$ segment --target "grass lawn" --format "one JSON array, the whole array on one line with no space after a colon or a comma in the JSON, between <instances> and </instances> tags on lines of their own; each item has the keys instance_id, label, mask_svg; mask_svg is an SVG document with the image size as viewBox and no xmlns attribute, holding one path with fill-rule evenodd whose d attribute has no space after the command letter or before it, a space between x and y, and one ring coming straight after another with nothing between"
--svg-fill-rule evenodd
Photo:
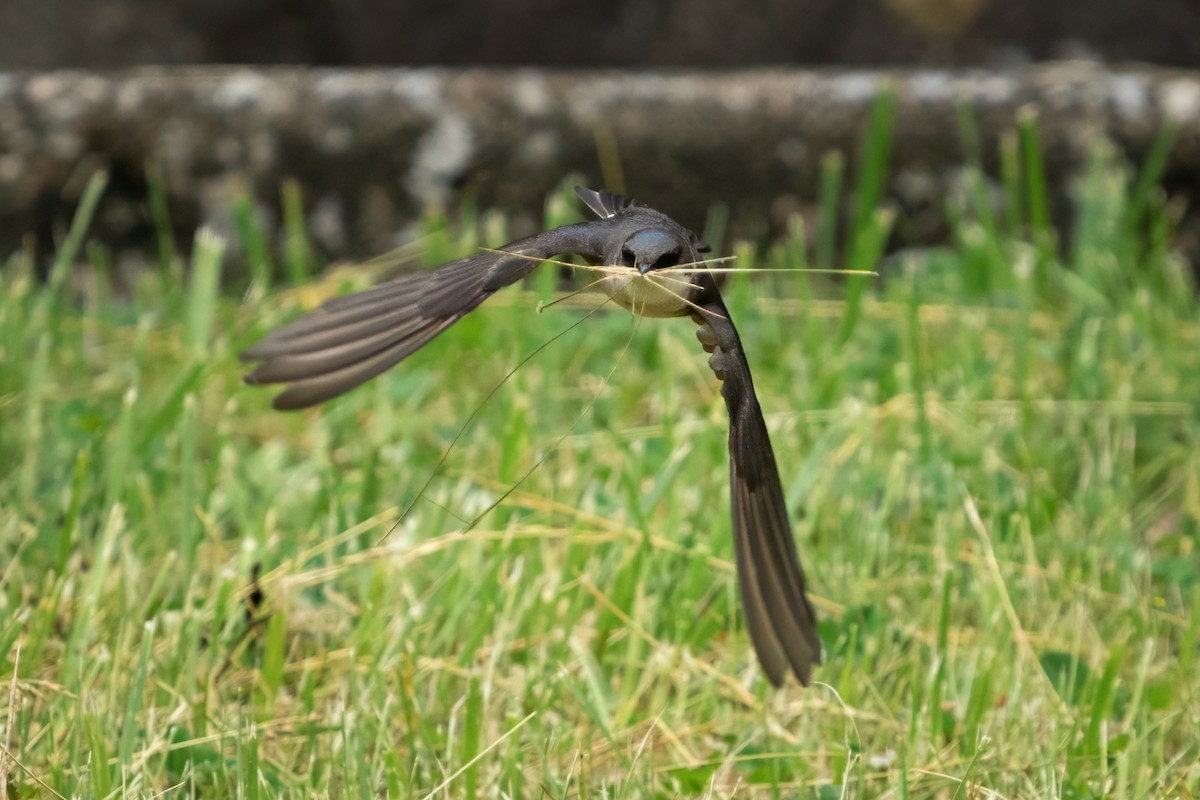
<instances>
[{"instance_id":1,"label":"grass lawn","mask_svg":"<svg viewBox=\"0 0 1200 800\"><path fill-rule=\"evenodd\" d=\"M168 234L159 241L162 266L118 287L103 246L85 236L96 181L45 283L36 279L27 253L12 254L0 280L0 734L8 797L767 797L838 798L1193 797L1200 794L1200 316L1191 267L1169 251L1173 206L1156 188L1161 159L1129 169L1100 146L1076 190L1075 219L1060 231L1050 226L1032 124L1004 139L1000 212L970 161L947 205L954 230L943 248L879 260L894 213L879 203L880 145L871 133L852 169L828 159L820 214L767 252L737 246L740 267L778 272L731 278L725 295L745 342L777 454L827 652L812 686L772 690L758 670L742 623L731 560L725 410L690 323L600 310L540 351L483 403L519 361L587 313L567 302L536 312L556 292L555 270L502 294L384 377L312 413L271 412L270 391L243 386L236 352L327 294L370 282L365 270L308 280L309 251L297 220L273 265L247 205L239 206L240 239L199 234L185 271ZM413 258L430 265L505 238L503 219L470 216L454 227L433 223ZM792 272L812 263L881 269L881 279ZM219 291L222 265L248 262L253 280ZM547 207L550 225L579 212L559 196ZM844 251L830 236L846 196ZM271 274L290 274L291 289L267 286Z\"/></svg>"}]
</instances>

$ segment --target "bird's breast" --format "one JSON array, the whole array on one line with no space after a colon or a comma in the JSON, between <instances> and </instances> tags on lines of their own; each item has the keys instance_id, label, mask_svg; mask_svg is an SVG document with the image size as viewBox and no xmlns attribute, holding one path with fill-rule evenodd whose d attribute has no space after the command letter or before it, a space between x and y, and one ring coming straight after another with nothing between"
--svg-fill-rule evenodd
<instances>
[{"instance_id":1,"label":"bird's breast","mask_svg":"<svg viewBox=\"0 0 1200 800\"><path fill-rule=\"evenodd\" d=\"M616 302L636 315L651 317L668 317L679 316L689 313L693 296L698 290L689 274L680 271L664 274L652 272L644 274L635 273L607 277L601 285L601 289Z\"/></svg>"}]
</instances>

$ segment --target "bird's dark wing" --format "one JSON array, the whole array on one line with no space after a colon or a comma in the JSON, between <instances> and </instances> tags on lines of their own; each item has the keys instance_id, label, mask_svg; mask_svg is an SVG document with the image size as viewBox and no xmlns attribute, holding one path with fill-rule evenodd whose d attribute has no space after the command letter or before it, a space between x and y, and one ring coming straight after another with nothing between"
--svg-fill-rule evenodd
<instances>
[{"instance_id":1,"label":"bird's dark wing","mask_svg":"<svg viewBox=\"0 0 1200 800\"><path fill-rule=\"evenodd\" d=\"M565 253L601 258L604 236L601 223L586 223L559 228L506 245L502 250L525 257L484 251L429 271L402 276L361 292L329 300L321 308L284 327L274 330L240 355L243 360L261 362L245 379L250 384L290 383L273 401L274 408L288 410L306 408L342 394L379 374L422 347L493 294L529 274L542 259Z\"/></svg>"},{"instance_id":2,"label":"bird's dark wing","mask_svg":"<svg viewBox=\"0 0 1200 800\"><path fill-rule=\"evenodd\" d=\"M798 558L777 466L740 338L714 285L709 287L692 318L700 325L696 335L711 356L709 362L720 381L730 420L729 439L732 519L739 586L750 637L764 671L773 684L781 686L789 666L803 685L810 682L812 667L821 661L821 643L815 628L815 614L805 595L805 580Z\"/></svg>"},{"instance_id":3,"label":"bird's dark wing","mask_svg":"<svg viewBox=\"0 0 1200 800\"><path fill-rule=\"evenodd\" d=\"M607 190L596 190L576 185L575 190L576 194L589 208L601 218L610 218L614 216L620 211L626 208L641 206L638 202Z\"/></svg>"}]
</instances>

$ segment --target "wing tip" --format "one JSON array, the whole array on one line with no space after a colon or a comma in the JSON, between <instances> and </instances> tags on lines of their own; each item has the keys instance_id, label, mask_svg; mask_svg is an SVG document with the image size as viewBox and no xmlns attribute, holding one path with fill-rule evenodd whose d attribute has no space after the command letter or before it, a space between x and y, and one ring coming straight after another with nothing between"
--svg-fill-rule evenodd
<instances>
[{"instance_id":1,"label":"wing tip","mask_svg":"<svg viewBox=\"0 0 1200 800\"><path fill-rule=\"evenodd\" d=\"M285 412L300 411L314 406L323 402L324 398L314 400L302 401L297 401L290 389L275 396L272 400L272 409Z\"/></svg>"},{"instance_id":2,"label":"wing tip","mask_svg":"<svg viewBox=\"0 0 1200 800\"><path fill-rule=\"evenodd\" d=\"M751 637L754 650L760 667L764 675L774 688L784 688L789 673L795 677L802 687L806 688L811 684L814 668L822 663L822 652L820 648L813 650L807 646L811 644L806 638L803 657L788 653L788 648L783 647L776 634L770 643L774 650L773 656L764 657L762 650L768 643L758 643Z\"/></svg>"},{"instance_id":3,"label":"wing tip","mask_svg":"<svg viewBox=\"0 0 1200 800\"><path fill-rule=\"evenodd\" d=\"M807 613L803 615L796 615L790 621L791 627L799 631L801 635L798 648L781 647L786 656L791 671L804 688L811 684L814 668L823 662L823 644L816 629L816 619L807 598L802 596L801 601ZM782 636L778 624L772 622L777 637Z\"/></svg>"},{"instance_id":4,"label":"wing tip","mask_svg":"<svg viewBox=\"0 0 1200 800\"><path fill-rule=\"evenodd\" d=\"M636 201L606 189L596 190L580 185L575 185L574 191L581 201L602 219L611 218L624 209L639 205Z\"/></svg>"}]
</instances>

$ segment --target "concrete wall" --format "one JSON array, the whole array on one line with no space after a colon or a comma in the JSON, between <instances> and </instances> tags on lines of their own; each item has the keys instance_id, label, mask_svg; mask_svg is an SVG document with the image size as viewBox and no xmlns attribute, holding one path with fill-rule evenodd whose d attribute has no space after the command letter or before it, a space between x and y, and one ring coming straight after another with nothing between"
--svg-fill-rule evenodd
<instances>
[{"instance_id":1,"label":"concrete wall","mask_svg":"<svg viewBox=\"0 0 1200 800\"><path fill-rule=\"evenodd\" d=\"M994 171L998 136L1012 129L1022 108L1037 112L1056 198L1066 197L1069 181L1098 140L1110 141L1137 163L1167 120L1180 127L1165 181L1184 200L1183 246L1200 251L1195 197L1200 185L1200 75L1154 68L1106 69L1090 63L1064 63L1007 70L951 73L937 70L854 71L785 69L725 72L585 72L479 70L145 69L104 74L73 72L0 74L0 253L13 250L25 234L36 231L47 253L68 219L87 174L103 166L114 176L95 230L110 244L136 247L150 242L145 171L148 164L161 173L184 242L201 223L231 233L230 202L243 184L257 196L266 219L277 218L278 187L289 177L300 181L317 246L329 257L364 256L393 247L425 206L473 197L482 207L498 207L516 215L516 233L538 225L545 195L571 173L592 184L610 183L698 228L712 203L726 202L742 232L758 232L814 207L820 159L832 149L848 155L848 185L854 180L854 157L873 98L886 85L898 98L888 196L901 213L892 247L944 241L943 206L964 161L958 127L959 104L969 102L978 120L988 167Z\"/></svg>"}]
</instances>

